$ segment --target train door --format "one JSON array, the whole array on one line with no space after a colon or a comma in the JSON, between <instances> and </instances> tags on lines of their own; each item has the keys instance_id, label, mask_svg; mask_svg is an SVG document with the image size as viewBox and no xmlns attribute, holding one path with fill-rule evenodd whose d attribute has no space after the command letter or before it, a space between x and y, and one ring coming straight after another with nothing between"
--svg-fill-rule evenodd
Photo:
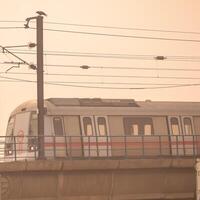
<instances>
[{"instance_id":1,"label":"train door","mask_svg":"<svg viewBox=\"0 0 200 200\"><path fill-rule=\"evenodd\" d=\"M81 116L81 124L82 134L83 150L84 156L89 157L96 157L98 154L97 137L95 129L94 117L92 116Z\"/></svg>"},{"instance_id":2,"label":"train door","mask_svg":"<svg viewBox=\"0 0 200 200\"><path fill-rule=\"evenodd\" d=\"M183 139L184 137L184 143L185 155L194 155L195 153L195 146L194 129L193 118L190 116L182 116L181 119L183 130L183 135L184 133Z\"/></svg>"},{"instance_id":3,"label":"train door","mask_svg":"<svg viewBox=\"0 0 200 200\"><path fill-rule=\"evenodd\" d=\"M61 116L56 116L54 117L53 118L53 124L55 136L51 139L53 139L53 143L54 157L66 157L67 147L66 138L64 134L64 131L63 120Z\"/></svg>"},{"instance_id":4,"label":"train door","mask_svg":"<svg viewBox=\"0 0 200 200\"><path fill-rule=\"evenodd\" d=\"M95 116L96 133L97 137L98 152L98 156L102 157L106 157L111 156L111 148L109 132L108 120L107 116Z\"/></svg>"},{"instance_id":5,"label":"train door","mask_svg":"<svg viewBox=\"0 0 200 200\"><path fill-rule=\"evenodd\" d=\"M184 140L183 133L181 127L181 122L179 116L169 116L168 118L169 130L171 146L171 151L172 155L184 155Z\"/></svg>"}]
</instances>

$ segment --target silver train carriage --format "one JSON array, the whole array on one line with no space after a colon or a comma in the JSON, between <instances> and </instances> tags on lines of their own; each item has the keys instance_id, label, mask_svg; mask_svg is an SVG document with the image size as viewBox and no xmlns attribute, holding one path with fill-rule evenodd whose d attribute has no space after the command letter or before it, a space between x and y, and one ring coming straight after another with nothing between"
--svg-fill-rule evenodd
<instances>
[{"instance_id":1,"label":"silver train carriage","mask_svg":"<svg viewBox=\"0 0 200 200\"><path fill-rule=\"evenodd\" d=\"M196 156L200 154L200 103L194 102L153 102L149 100L143 101L135 101L131 99L102 99L96 98L92 99L64 98L50 98L45 100L44 145L44 153L46 159L65 158L116 157L128 157L133 158L137 157L160 156ZM29 101L17 107L12 113L9 119L6 135L5 144L5 158L20 159L38 158L38 153L40 146L38 143L37 118L37 106L36 101Z\"/></svg>"}]
</instances>

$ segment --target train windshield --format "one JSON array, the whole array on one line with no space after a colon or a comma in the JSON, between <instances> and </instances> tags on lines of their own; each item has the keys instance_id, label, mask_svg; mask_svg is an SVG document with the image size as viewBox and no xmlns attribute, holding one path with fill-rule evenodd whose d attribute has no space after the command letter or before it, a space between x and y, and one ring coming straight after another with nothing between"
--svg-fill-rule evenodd
<instances>
[{"instance_id":1,"label":"train windshield","mask_svg":"<svg viewBox=\"0 0 200 200\"><path fill-rule=\"evenodd\" d=\"M5 144L5 156L12 155L13 153L13 147L14 141L13 137L14 129L14 124L15 118L13 117L12 116L9 120L6 133Z\"/></svg>"},{"instance_id":2,"label":"train windshield","mask_svg":"<svg viewBox=\"0 0 200 200\"><path fill-rule=\"evenodd\" d=\"M13 136L14 120L14 117L11 117L9 120L6 133L6 136Z\"/></svg>"}]
</instances>

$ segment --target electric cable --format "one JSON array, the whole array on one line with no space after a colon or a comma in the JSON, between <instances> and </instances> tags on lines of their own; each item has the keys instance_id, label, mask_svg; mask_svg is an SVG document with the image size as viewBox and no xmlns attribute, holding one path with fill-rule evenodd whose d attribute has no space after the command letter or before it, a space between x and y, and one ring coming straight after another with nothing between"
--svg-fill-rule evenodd
<instances>
[{"instance_id":1,"label":"electric cable","mask_svg":"<svg viewBox=\"0 0 200 200\"><path fill-rule=\"evenodd\" d=\"M77 88L81 88L96 89L107 89L111 90L109 89L118 90L139 90L156 89L163 89L172 88L183 87L196 86L200 86L200 84L187 84L180 86L181 85L167 86L151 87L129 87L131 88L123 87L108 87L96 86L80 85L64 84L56 83L52 83L47 81L45 82L44 83L44 84L58 86L64 86ZM36 81L33 81L25 79L21 79L13 78L2 76L0 74L0 78L4 78L4 79L20 81L32 83L36 83Z\"/></svg>"},{"instance_id":2,"label":"electric cable","mask_svg":"<svg viewBox=\"0 0 200 200\"><path fill-rule=\"evenodd\" d=\"M110 75L112 74L107 75L103 74L80 74L62 73L44 73L45 76L60 76L77 77L98 77L103 78L101 77L108 78L131 78L148 79L175 79L179 80L183 79L188 80L200 80L200 77L196 77L182 76L152 76L134 75ZM22 75L34 75L37 73L23 72L8 72L5 74ZM6 73L4 72L0 72L1 73Z\"/></svg>"},{"instance_id":3,"label":"electric cable","mask_svg":"<svg viewBox=\"0 0 200 200\"><path fill-rule=\"evenodd\" d=\"M92 57L99 58L118 59L127 59L146 60L157 60L157 56L158 58L159 56L154 55L150 55L124 54L120 54L104 53L100 53L82 52L68 52L64 51L64 52L60 51L56 51L61 53L52 53L55 51L44 51L44 55L49 56L61 56L66 57L64 56L71 57ZM184 56L186 57L182 56L178 57L179 56L165 56L167 57L161 56L162 57L164 57L163 60L168 61L173 61L178 62L176 61L191 62L200 62L200 57L196 56ZM17 54L32 55L36 55L36 52L32 51L17 50L13 50L13 53Z\"/></svg>"},{"instance_id":4,"label":"electric cable","mask_svg":"<svg viewBox=\"0 0 200 200\"><path fill-rule=\"evenodd\" d=\"M42 30L47 31L56 32L60 32L76 34L80 34L89 35L100 36L117 37L124 38L141 39L158 40L170 41L185 42L192 42L199 43L200 41L200 40L194 39L190 39L174 38L159 37L145 36L130 35L118 34L105 33L95 32L79 31L69 30L55 29L45 28ZM34 29L34 30L37 28L30 27L30 29Z\"/></svg>"},{"instance_id":5,"label":"electric cable","mask_svg":"<svg viewBox=\"0 0 200 200\"><path fill-rule=\"evenodd\" d=\"M123 30L127 30L131 31L133 30L140 31L157 32L172 33L189 34L195 34L199 35L200 33L200 32L194 31L189 31L173 30L161 29L143 28L129 27L111 26L101 25L87 24L73 23L59 22L49 21L45 21L44 24L61 25L71 26L82 27L97 28L114 29ZM23 23L26 21L14 20L0 20L0 23Z\"/></svg>"}]
</instances>

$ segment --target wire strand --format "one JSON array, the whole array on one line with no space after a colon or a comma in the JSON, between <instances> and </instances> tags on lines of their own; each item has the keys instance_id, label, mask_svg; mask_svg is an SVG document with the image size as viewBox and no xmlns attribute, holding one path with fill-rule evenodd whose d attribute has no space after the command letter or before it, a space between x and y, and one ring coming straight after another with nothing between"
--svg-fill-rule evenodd
<instances>
[{"instance_id":1,"label":"wire strand","mask_svg":"<svg viewBox=\"0 0 200 200\"><path fill-rule=\"evenodd\" d=\"M44 55L53 56L66 56L71 57L94 57L99 58L118 59L127 59L146 60L157 60L158 55L152 55L126 54L120 54L106 53L80 52L61 51L44 51ZM173 61L178 62L176 61L187 62L200 62L200 56L165 56L164 59L166 61ZM19 54L30 55L35 55L36 53L36 51L27 50L23 50L17 49L19 50L13 49L13 53ZM2 53L1 51L0 53Z\"/></svg>"},{"instance_id":2,"label":"wire strand","mask_svg":"<svg viewBox=\"0 0 200 200\"><path fill-rule=\"evenodd\" d=\"M149 57L155 59L156 59L157 55L158 56L160 55L152 54L131 54L125 53L127 54L108 53L103 53L91 52L87 52L71 51L65 51L59 50L61 51L49 50L44 50L44 53L49 53L68 54L80 54L97 55L104 55L119 56L136 57ZM163 57L166 59L200 59L200 56L191 56L175 55L167 55ZM36 53L36 51L35 50L25 49L15 49L13 46L12 50L17 51Z\"/></svg>"},{"instance_id":3,"label":"wire strand","mask_svg":"<svg viewBox=\"0 0 200 200\"><path fill-rule=\"evenodd\" d=\"M132 87L128 88L122 87L105 87L95 86L79 85L63 84L58 83L44 82L45 84L49 85L60 86L64 86L77 88L81 88L96 89L107 89L111 90L109 89L118 90L139 90L156 89L162 89L182 87L183 87L200 86L200 84L189 84L181 85L167 86L151 87ZM20 81L32 83L36 83L36 81L33 81L25 79L21 79L6 77L0 75L0 78L2 78L10 80Z\"/></svg>"},{"instance_id":4,"label":"wire strand","mask_svg":"<svg viewBox=\"0 0 200 200\"><path fill-rule=\"evenodd\" d=\"M24 27L0 27L0 29L24 29Z\"/></svg>"},{"instance_id":5,"label":"wire strand","mask_svg":"<svg viewBox=\"0 0 200 200\"><path fill-rule=\"evenodd\" d=\"M120 59L137 60L155 60L155 58L153 57L149 57L135 56L128 56L121 54L121 56L118 56L114 54L109 54L105 55L101 54L90 54L84 53L80 54L76 53L64 53L44 53L44 55L51 56L74 57L93 57L97 58L114 59ZM168 58L164 60L166 61L177 62L200 62L200 58L192 59L178 59ZM14 51L12 52L16 54L27 55L36 55L36 52L24 52L17 50L19 51ZM2 53L1 51L0 53Z\"/></svg>"},{"instance_id":6,"label":"wire strand","mask_svg":"<svg viewBox=\"0 0 200 200\"><path fill-rule=\"evenodd\" d=\"M108 67L102 66L88 66L90 70L91 69L107 69L124 70L140 70L151 71L155 70L168 71L200 71L200 69L196 68L192 68L188 69L184 68L168 68L162 67L164 68L158 67L112 67L106 66ZM50 67L54 67L58 68L56 67L67 68L74 68L81 69L81 66L83 65L72 65L56 64L45 64L45 66Z\"/></svg>"},{"instance_id":7,"label":"wire strand","mask_svg":"<svg viewBox=\"0 0 200 200\"><path fill-rule=\"evenodd\" d=\"M0 20L0 23L24 23L26 21L24 21L20 20L22 21L16 20Z\"/></svg>"},{"instance_id":8,"label":"wire strand","mask_svg":"<svg viewBox=\"0 0 200 200\"><path fill-rule=\"evenodd\" d=\"M143 28L127 27L111 26L99 25L85 24L71 23L55 22L43 22L47 24L62 25L72 26L83 27L98 28L113 29L124 30L128 30L133 31L131 30L141 31L156 32L173 33L190 34L195 34L199 35L200 33L200 32L192 31L185 31L173 30L157 29Z\"/></svg>"},{"instance_id":9,"label":"wire strand","mask_svg":"<svg viewBox=\"0 0 200 200\"><path fill-rule=\"evenodd\" d=\"M130 31L134 30L139 31L156 32L173 33L190 34L195 34L199 35L200 33L200 32L196 31L189 31L173 30L159 29L145 28L127 27L113 26L99 25L87 24L71 23L61 22L45 21L44 24L62 25L73 26L82 27L99 28L111 29L126 30L130 30ZM26 21L14 20L0 20L0 23L23 23ZM33 23L35 23L34 20Z\"/></svg>"},{"instance_id":10,"label":"wire strand","mask_svg":"<svg viewBox=\"0 0 200 200\"><path fill-rule=\"evenodd\" d=\"M177 83L172 84L168 83L154 83L150 82L152 83L131 82L104 82L92 81L94 82L90 81L91 82L85 81L49 81L47 82L55 83L68 84L66 83L81 84L87 84L91 85L89 84L104 85L146 85L163 86L173 86L177 85L180 86L184 86L186 83L177 84ZM13 80L12 82L17 82ZM195 84L199 84L197 83L192 83ZM4 81L2 80L2 82L6 82ZM21 82L23 82L22 80Z\"/></svg>"},{"instance_id":11,"label":"wire strand","mask_svg":"<svg viewBox=\"0 0 200 200\"><path fill-rule=\"evenodd\" d=\"M182 80L180 79L191 80L200 80L200 77L189 77L171 76L149 76L125 75L107 75L101 74L103 75L97 74L76 74L58 73L44 73L44 75L49 76L61 76L78 77L93 77L116 78L133 78L150 79L175 79ZM36 75L36 73L22 72L8 72L5 74L22 75ZM1 74L6 72L0 72Z\"/></svg>"},{"instance_id":12,"label":"wire strand","mask_svg":"<svg viewBox=\"0 0 200 200\"><path fill-rule=\"evenodd\" d=\"M77 34L91 35L100 36L118 37L124 38L141 39L159 40L171 41L184 42L195 42L199 43L200 41L200 40L190 39L173 38L158 37L144 36L128 35L119 34L103 33L95 32L79 31L68 30L56 29L44 28L45 31L57 32L61 32ZM37 28L30 27L30 29L34 29L34 30Z\"/></svg>"}]
</instances>

